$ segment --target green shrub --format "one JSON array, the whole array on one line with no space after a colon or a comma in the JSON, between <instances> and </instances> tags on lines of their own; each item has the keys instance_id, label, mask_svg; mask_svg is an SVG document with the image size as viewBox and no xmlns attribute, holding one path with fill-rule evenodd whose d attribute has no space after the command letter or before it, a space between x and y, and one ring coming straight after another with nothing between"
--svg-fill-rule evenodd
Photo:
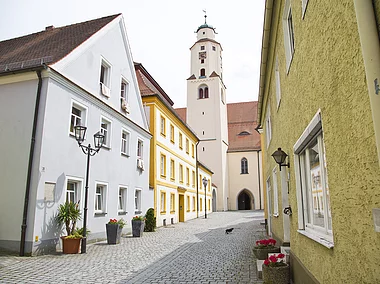
<instances>
[{"instance_id":1,"label":"green shrub","mask_svg":"<svg viewBox=\"0 0 380 284\"><path fill-rule=\"evenodd\" d=\"M146 213L145 218L146 218L145 223L144 231L147 232L154 232L156 227L156 217L154 215L154 210L153 208L149 208Z\"/></svg>"}]
</instances>

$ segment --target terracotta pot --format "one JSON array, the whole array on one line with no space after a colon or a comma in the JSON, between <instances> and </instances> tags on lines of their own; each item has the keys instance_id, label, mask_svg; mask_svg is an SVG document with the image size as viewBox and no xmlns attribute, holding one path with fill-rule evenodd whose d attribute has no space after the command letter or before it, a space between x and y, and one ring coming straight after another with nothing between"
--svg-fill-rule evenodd
<instances>
[{"instance_id":1,"label":"terracotta pot","mask_svg":"<svg viewBox=\"0 0 380 284\"><path fill-rule=\"evenodd\" d=\"M63 246L63 253L66 254L75 254L79 253L80 248L81 238L66 238L66 236L62 236L64 237L61 237Z\"/></svg>"},{"instance_id":2,"label":"terracotta pot","mask_svg":"<svg viewBox=\"0 0 380 284\"><path fill-rule=\"evenodd\" d=\"M145 223L144 221L136 220L132 220L132 231L133 237L141 237L143 234Z\"/></svg>"},{"instance_id":3,"label":"terracotta pot","mask_svg":"<svg viewBox=\"0 0 380 284\"><path fill-rule=\"evenodd\" d=\"M280 252L280 248L278 247L275 247L271 248L263 248L257 249L259 248L253 248L253 253L255 254L256 258L260 260L264 260L268 258L268 253L278 253Z\"/></svg>"},{"instance_id":4,"label":"terracotta pot","mask_svg":"<svg viewBox=\"0 0 380 284\"><path fill-rule=\"evenodd\" d=\"M120 242L121 235L122 231L122 228L117 224L106 224L107 242L109 244L119 244Z\"/></svg>"},{"instance_id":5,"label":"terracotta pot","mask_svg":"<svg viewBox=\"0 0 380 284\"><path fill-rule=\"evenodd\" d=\"M290 273L289 269L289 265L283 266L274 267L268 266L263 264L262 269L263 273L263 277L264 283L269 284L288 284L289 282L289 277Z\"/></svg>"}]
</instances>

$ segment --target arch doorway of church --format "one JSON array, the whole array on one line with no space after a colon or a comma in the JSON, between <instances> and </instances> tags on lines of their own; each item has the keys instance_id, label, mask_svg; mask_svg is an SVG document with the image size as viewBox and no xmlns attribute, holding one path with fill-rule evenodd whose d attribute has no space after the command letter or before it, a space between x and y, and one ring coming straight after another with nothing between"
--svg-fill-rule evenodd
<instances>
[{"instance_id":1,"label":"arch doorway of church","mask_svg":"<svg viewBox=\"0 0 380 284\"><path fill-rule=\"evenodd\" d=\"M239 194L237 199L238 205L238 210L250 210L254 209L253 197L251 193L248 190L244 189Z\"/></svg>"},{"instance_id":2,"label":"arch doorway of church","mask_svg":"<svg viewBox=\"0 0 380 284\"><path fill-rule=\"evenodd\" d=\"M213 189L212 196L212 212L216 212L216 191L217 190Z\"/></svg>"}]
</instances>

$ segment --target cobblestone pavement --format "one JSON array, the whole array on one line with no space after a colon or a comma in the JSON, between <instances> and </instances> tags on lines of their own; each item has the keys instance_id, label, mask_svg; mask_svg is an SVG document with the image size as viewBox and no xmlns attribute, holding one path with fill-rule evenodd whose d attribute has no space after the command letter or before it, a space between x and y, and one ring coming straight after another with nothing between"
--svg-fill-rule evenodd
<instances>
[{"instance_id":1,"label":"cobblestone pavement","mask_svg":"<svg viewBox=\"0 0 380 284\"><path fill-rule=\"evenodd\" d=\"M0 256L0 283L230 283L263 283L257 279L254 258L251 250L256 240L263 237L264 229L260 222L264 220L263 211L236 211L234 212L216 212L208 215L207 219L201 218L165 227L158 228L156 232L149 233L145 232L141 238L135 238L128 236L122 239L120 245L108 245L104 242L88 245L87 254L65 255L61 254L32 257ZM225 228L235 228L231 234L225 234Z\"/></svg>"}]
</instances>

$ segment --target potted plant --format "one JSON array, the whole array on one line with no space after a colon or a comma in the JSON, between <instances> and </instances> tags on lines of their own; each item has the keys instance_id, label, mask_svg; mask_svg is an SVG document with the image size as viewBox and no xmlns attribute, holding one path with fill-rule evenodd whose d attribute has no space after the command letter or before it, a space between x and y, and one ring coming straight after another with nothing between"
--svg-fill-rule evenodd
<instances>
[{"instance_id":1,"label":"potted plant","mask_svg":"<svg viewBox=\"0 0 380 284\"><path fill-rule=\"evenodd\" d=\"M67 235L61 237L63 246L63 253L70 254L79 253L80 243L83 236L76 230L76 223L81 219L81 215L79 207L79 203L67 202L59 205L58 213L56 218L59 225L63 225L64 223Z\"/></svg>"},{"instance_id":2,"label":"potted plant","mask_svg":"<svg viewBox=\"0 0 380 284\"><path fill-rule=\"evenodd\" d=\"M263 269L263 277L264 283L289 284L289 265L284 261L285 255L283 254L279 254L277 255L272 255L268 257L270 258L265 259L262 267Z\"/></svg>"},{"instance_id":3,"label":"potted plant","mask_svg":"<svg viewBox=\"0 0 380 284\"><path fill-rule=\"evenodd\" d=\"M146 220L145 219L145 224L144 231L147 232L154 232L156 227L156 217L154 215L154 210L153 208L149 208L145 216Z\"/></svg>"},{"instance_id":4,"label":"potted plant","mask_svg":"<svg viewBox=\"0 0 380 284\"><path fill-rule=\"evenodd\" d=\"M253 253L255 254L256 258L260 260L264 260L268 257L268 253L278 253L280 252L280 248L279 247L275 247L276 242L277 241L271 238L269 239L264 239L256 241L256 245L253 249Z\"/></svg>"},{"instance_id":5,"label":"potted plant","mask_svg":"<svg viewBox=\"0 0 380 284\"><path fill-rule=\"evenodd\" d=\"M144 229L145 221L145 217L143 216L134 216L132 219L132 231L133 237L141 237L143 233Z\"/></svg>"},{"instance_id":6,"label":"potted plant","mask_svg":"<svg viewBox=\"0 0 380 284\"><path fill-rule=\"evenodd\" d=\"M124 220L122 218L118 220L116 219L110 219L108 223L106 225L107 243L110 244L119 244L122 231L123 228L125 224Z\"/></svg>"}]
</instances>

